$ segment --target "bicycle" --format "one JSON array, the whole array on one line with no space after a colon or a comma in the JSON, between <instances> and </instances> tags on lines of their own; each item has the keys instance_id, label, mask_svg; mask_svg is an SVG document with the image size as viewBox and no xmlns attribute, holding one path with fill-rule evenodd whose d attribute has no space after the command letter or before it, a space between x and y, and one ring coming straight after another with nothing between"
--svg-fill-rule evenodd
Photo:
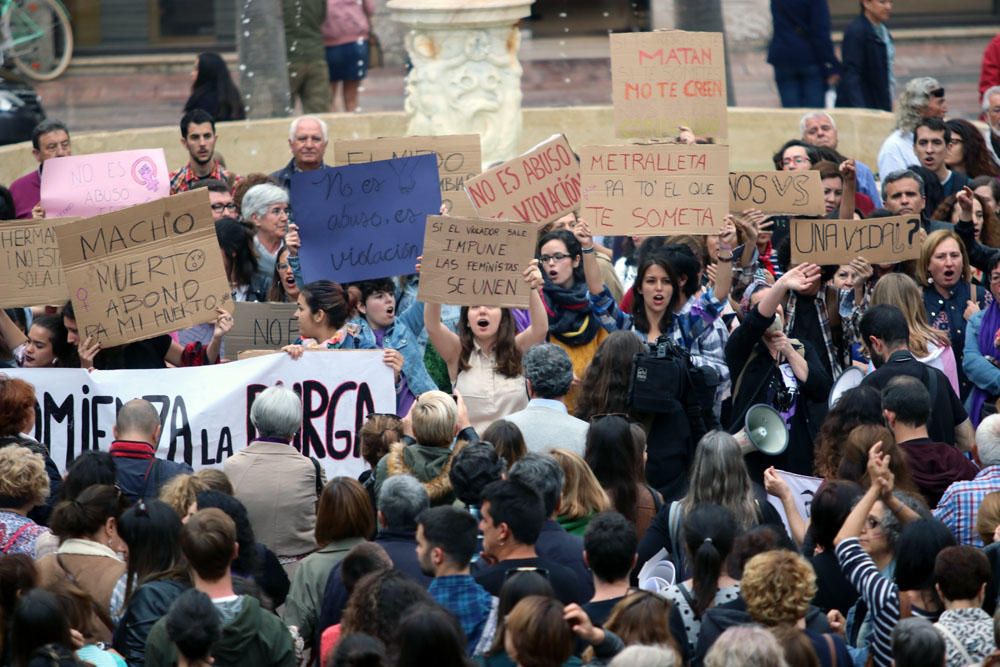
<instances>
[{"instance_id":1,"label":"bicycle","mask_svg":"<svg viewBox=\"0 0 1000 667\"><path fill-rule=\"evenodd\" d=\"M51 81L64 73L72 56L74 42L68 12L58 0L0 0L0 65L10 58L17 70L35 81Z\"/></svg>"}]
</instances>

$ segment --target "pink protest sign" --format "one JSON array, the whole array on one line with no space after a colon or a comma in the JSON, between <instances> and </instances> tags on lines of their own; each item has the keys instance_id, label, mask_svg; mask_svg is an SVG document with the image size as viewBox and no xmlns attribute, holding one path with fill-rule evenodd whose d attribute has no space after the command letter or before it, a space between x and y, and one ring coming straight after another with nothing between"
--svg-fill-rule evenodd
<instances>
[{"instance_id":1,"label":"pink protest sign","mask_svg":"<svg viewBox=\"0 0 1000 667\"><path fill-rule=\"evenodd\" d=\"M170 186L164 151L161 147L56 158L46 160L41 177L41 204L47 216L53 218L70 216L89 217L122 209L168 196Z\"/></svg>"}]
</instances>

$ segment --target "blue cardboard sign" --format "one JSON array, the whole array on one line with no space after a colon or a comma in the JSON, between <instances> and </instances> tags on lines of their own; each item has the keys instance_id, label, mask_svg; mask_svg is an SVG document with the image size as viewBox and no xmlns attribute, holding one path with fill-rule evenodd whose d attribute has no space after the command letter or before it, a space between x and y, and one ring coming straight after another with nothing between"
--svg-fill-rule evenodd
<instances>
[{"instance_id":1,"label":"blue cardboard sign","mask_svg":"<svg viewBox=\"0 0 1000 667\"><path fill-rule=\"evenodd\" d=\"M436 155L426 154L415 156L297 173L291 179L290 197L294 220L299 227L302 243L300 258L304 281L309 282L324 279L345 283L361 280L413 273L416 259L422 252L427 214L439 214L441 197Z\"/></svg>"}]
</instances>

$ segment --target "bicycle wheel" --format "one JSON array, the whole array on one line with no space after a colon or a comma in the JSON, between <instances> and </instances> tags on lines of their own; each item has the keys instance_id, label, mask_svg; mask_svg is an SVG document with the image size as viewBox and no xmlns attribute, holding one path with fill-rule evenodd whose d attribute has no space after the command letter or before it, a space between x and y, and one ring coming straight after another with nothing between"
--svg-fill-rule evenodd
<instances>
[{"instance_id":1,"label":"bicycle wheel","mask_svg":"<svg viewBox=\"0 0 1000 667\"><path fill-rule=\"evenodd\" d=\"M26 76L38 81L50 81L61 75L67 68L72 55L73 37L68 14L58 0L14 0L3 18L4 28L11 37L14 45L7 51L16 68Z\"/></svg>"}]
</instances>

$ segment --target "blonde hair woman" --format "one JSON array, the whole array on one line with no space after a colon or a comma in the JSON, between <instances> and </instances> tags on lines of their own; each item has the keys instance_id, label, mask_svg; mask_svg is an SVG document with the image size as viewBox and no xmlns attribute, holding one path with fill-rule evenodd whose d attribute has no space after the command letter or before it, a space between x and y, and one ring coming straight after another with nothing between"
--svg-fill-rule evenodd
<instances>
[{"instance_id":1,"label":"blonde hair woman","mask_svg":"<svg viewBox=\"0 0 1000 667\"><path fill-rule=\"evenodd\" d=\"M589 522L596 514L611 509L611 503L607 494L601 486L593 472L582 457L571 451L564 449L553 449L549 453L564 471L564 481L560 504L560 514L556 517L558 522L566 531L575 535L583 536Z\"/></svg>"},{"instance_id":2,"label":"blonde hair woman","mask_svg":"<svg viewBox=\"0 0 1000 667\"><path fill-rule=\"evenodd\" d=\"M957 395L960 391L955 354L946 333L930 326L922 292L916 282L909 275L898 273L891 273L882 277L875 285L871 298L871 306L885 304L895 306L901 310L909 327L909 349L918 360L927 365L936 368L945 374Z\"/></svg>"}]
</instances>

